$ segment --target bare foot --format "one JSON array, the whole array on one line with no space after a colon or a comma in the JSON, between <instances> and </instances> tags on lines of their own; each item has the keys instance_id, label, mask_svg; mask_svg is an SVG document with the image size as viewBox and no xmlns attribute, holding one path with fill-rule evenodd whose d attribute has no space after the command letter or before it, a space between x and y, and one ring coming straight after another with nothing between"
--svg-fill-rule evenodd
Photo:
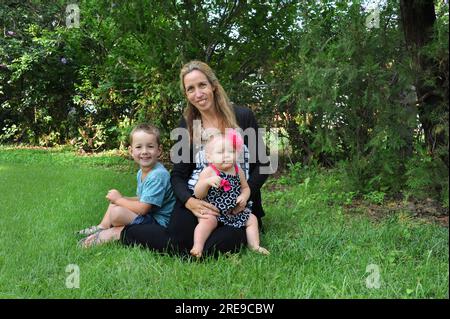
<instances>
[{"instance_id":1,"label":"bare foot","mask_svg":"<svg viewBox=\"0 0 450 319\"><path fill-rule=\"evenodd\" d=\"M266 249L263 247L260 246L256 247L250 247L251 250L264 255L270 255L270 252Z\"/></svg>"},{"instance_id":2,"label":"bare foot","mask_svg":"<svg viewBox=\"0 0 450 319\"><path fill-rule=\"evenodd\" d=\"M197 258L201 258L202 256L202 251L199 250L195 248L192 248L190 252L191 255Z\"/></svg>"}]
</instances>

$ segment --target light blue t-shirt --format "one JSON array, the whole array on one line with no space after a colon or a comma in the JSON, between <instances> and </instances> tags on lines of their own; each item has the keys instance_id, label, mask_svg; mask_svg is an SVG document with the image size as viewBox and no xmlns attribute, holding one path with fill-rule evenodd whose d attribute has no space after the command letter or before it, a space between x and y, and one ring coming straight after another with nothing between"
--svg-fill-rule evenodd
<instances>
[{"instance_id":1,"label":"light blue t-shirt","mask_svg":"<svg viewBox=\"0 0 450 319\"><path fill-rule=\"evenodd\" d=\"M142 172L141 168L137 174L137 189L136 193L140 202L151 204L152 207L149 213L152 215L161 226L167 227L175 203L175 199L170 181L170 174L167 170L161 163L157 162L151 171L149 172L144 181L141 181Z\"/></svg>"}]
</instances>

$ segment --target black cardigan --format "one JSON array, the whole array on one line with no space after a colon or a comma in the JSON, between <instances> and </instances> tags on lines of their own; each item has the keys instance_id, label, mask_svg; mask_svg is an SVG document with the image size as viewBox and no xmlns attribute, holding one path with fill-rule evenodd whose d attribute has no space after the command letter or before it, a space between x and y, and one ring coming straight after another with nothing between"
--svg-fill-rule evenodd
<instances>
[{"instance_id":1,"label":"black cardigan","mask_svg":"<svg viewBox=\"0 0 450 319\"><path fill-rule=\"evenodd\" d=\"M262 207L260 190L269 175L260 173L260 166L269 166L271 163L261 163L259 156L259 148L263 147L265 152L265 145L262 139L262 137L257 134L256 162L252 159L249 168L249 178L248 182L251 192L250 200L253 201L252 213L259 218L265 215ZM191 143L190 152L190 163L183 163L183 162L174 164L171 174L171 182L175 195L179 201L183 204L193 195L191 190L188 187L188 181L192 173L196 166L193 154L193 148ZM252 111L248 108L238 106L234 106L235 115L239 126L244 131L248 128L253 128L258 133L258 124ZM183 128L187 128L184 116L180 121L179 127ZM249 148L247 137L246 135L244 138L244 142Z\"/></svg>"}]
</instances>

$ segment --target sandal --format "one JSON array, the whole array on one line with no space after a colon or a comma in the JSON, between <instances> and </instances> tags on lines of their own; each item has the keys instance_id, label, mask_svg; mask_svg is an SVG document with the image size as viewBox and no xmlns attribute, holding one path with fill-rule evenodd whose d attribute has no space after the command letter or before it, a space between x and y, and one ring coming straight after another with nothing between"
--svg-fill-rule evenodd
<instances>
[{"instance_id":1,"label":"sandal","mask_svg":"<svg viewBox=\"0 0 450 319\"><path fill-rule=\"evenodd\" d=\"M76 233L76 234L81 235L88 236L96 233L100 231L104 230L104 228L97 225L95 225L84 229L77 232Z\"/></svg>"},{"instance_id":2,"label":"sandal","mask_svg":"<svg viewBox=\"0 0 450 319\"><path fill-rule=\"evenodd\" d=\"M100 239L100 233L104 230L100 230L95 233L78 241L78 246L83 248L87 248L89 247L98 245L103 243L107 241Z\"/></svg>"}]
</instances>

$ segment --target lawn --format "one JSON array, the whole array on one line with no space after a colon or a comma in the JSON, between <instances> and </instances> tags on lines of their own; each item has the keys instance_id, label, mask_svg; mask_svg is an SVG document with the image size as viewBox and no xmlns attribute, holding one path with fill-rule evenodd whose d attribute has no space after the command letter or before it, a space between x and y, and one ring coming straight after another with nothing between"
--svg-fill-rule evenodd
<instances>
[{"instance_id":1,"label":"lawn","mask_svg":"<svg viewBox=\"0 0 450 319\"><path fill-rule=\"evenodd\" d=\"M349 194L343 192L338 171L304 171L300 174L270 180L263 189L263 201L266 212L265 230L261 243L271 251L271 256L261 256L244 249L238 254L220 256L217 260L209 258L202 262L156 253L137 247L124 247L117 243L85 249L77 247L76 230L98 223L108 205L104 197L108 188L116 188L125 194L132 195L135 191L135 168L125 159L107 154L94 157L76 156L67 151L13 149L2 147L0 151L0 298L445 298L449 298L449 228L413 218L406 211L390 215L375 221L363 213L349 213L343 208ZM70 288L74 273L79 269L79 288Z\"/></svg>"}]
</instances>

